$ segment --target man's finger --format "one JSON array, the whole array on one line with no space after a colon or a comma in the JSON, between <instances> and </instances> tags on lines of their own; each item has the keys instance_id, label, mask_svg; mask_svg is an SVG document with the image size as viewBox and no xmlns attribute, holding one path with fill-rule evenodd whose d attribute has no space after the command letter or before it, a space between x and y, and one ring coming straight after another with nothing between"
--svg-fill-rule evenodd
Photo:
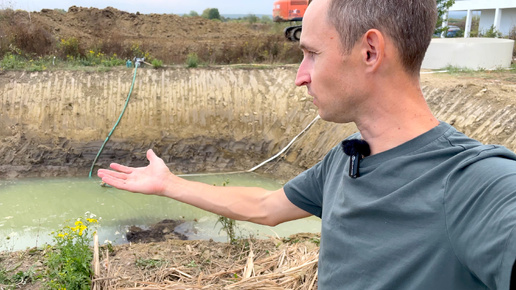
<instances>
[{"instance_id":1,"label":"man's finger","mask_svg":"<svg viewBox=\"0 0 516 290\"><path fill-rule=\"evenodd\" d=\"M127 185L125 180L114 178L108 175L102 177L102 181L109 185L114 187L118 189L130 191L128 185Z\"/></svg>"},{"instance_id":2,"label":"man's finger","mask_svg":"<svg viewBox=\"0 0 516 290\"><path fill-rule=\"evenodd\" d=\"M155 160L160 159L154 152L152 149L149 149L147 152L147 158L150 162L154 162Z\"/></svg>"},{"instance_id":3,"label":"man's finger","mask_svg":"<svg viewBox=\"0 0 516 290\"><path fill-rule=\"evenodd\" d=\"M121 172L128 174L132 173L133 172L133 168L131 167L124 166L116 163L112 163L111 165L110 163L110 167L115 170Z\"/></svg>"},{"instance_id":4,"label":"man's finger","mask_svg":"<svg viewBox=\"0 0 516 290\"><path fill-rule=\"evenodd\" d=\"M118 179L125 180L127 179L127 174L125 173L114 171L104 169L100 169L98 172L99 177L103 178L103 177L107 176Z\"/></svg>"}]
</instances>

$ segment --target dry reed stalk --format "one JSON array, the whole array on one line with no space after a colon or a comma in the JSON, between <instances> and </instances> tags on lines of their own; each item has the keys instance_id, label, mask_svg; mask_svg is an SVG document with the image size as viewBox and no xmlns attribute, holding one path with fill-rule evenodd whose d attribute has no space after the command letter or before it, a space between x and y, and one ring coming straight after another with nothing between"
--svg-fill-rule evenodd
<instances>
[{"instance_id":1,"label":"dry reed stalk","mask_svg":"<svg viewBox=\"0 0 516 290\"><path fill-rule=\"evenodd\" d=\"M94 244L94 250L92 264L93 271L94 275L93 277L96 278L100 276L100 272L99 251L99 240L97 232L95 232L93 236ZM91 286L92 290L98 290L102 287L97 283L92 281L92 285Z\"/></svg>"},{"instance_id":2,"label":"dry reed stalk","mask_svg":"<svg viewBox=\"0 0 516 290\"><path fill-rule=\"evenodd\" d=\"M250 278L251 276L254 272L254 253L252 249L252 243L250 243L250 250L249 255L247 259L247 262L244 268L243 274L243 278L246 279L246 278Z\"/></svg>"}]
</instances>

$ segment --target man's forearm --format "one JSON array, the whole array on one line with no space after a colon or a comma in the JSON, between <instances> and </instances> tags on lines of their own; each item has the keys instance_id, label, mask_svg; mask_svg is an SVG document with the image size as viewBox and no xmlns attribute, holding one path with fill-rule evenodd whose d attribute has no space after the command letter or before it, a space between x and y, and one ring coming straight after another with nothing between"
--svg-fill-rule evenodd
<instances>
[{"instance_id":1,"label":"man's forearm","mask_svg":"<svg viewBox=\"0 0 516 290\"><path fill-rule=\"evenodd\" d=\"M214 186L198 182L190 181L174 176L174 180L168 183L165 191L163 195L171 198L232 219L252 222L260 224L274 225L273 218L273 213L269 211L272 207L268 205L270 195L275 192L269 191L262 188L252 187L230 187Z\"/></svg>"}]
</instances>

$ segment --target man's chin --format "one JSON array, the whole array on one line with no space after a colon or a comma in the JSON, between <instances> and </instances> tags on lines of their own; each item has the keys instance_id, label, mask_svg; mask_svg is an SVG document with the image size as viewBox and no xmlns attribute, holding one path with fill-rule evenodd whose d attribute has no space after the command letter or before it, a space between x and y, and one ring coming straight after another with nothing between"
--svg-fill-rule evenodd
<instances>
[{"instance_id":1,"label":"man's chin","mask_svg":"<svg viewBox=\"0 0 516 290\"><path fill-rule=\"evenodd\" d=\"M352 123L353 121L341 118L340 117L342 116L337 116L328 114L323 111L320 109L318 109L318 113L320 118L325 121L333 123L342 124Z\"/></svg>"}]
</instances>

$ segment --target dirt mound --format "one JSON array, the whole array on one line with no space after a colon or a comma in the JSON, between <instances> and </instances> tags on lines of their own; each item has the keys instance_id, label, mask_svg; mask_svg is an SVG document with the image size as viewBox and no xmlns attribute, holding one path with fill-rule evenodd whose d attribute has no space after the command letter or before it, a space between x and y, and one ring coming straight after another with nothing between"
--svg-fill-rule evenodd
<instances>
[{"instance_id":1,"label":"dirt mound","mask_svg":"<svg viewBox=\"0 0 516 290\"><path fill-rule=\"evenodd\" d=\"M258 35L256 31L236 23L227 23L210 20L200 17L184 17L172 14L150 14L130 13L110 7L102 9L71 6L66 14L58 10L45 9L31 15L32 20L61 38L76 37L92 41L99 39L107 39L116 36L129 40L161 39L163 41L170 39L176 41L180 40L197 41L211 41L218 39L225 41Z\"/></svg>"},{"instance_id":2,"label":"dirt mound","mask_svg":"<svg viewBox=\"0 0 516 290\"><path fill-rule=\"evenodd\" d=\"M173 14L150 14L130 13L110 7L103 9L72 6L67 11L46 9L30 13L22 10L12 11L2 11L5 15L0 18L11 19L8 25L14 25L13 31L3 31L8 34L18 34L24 38L23 42L31 42L37 36L45 37L46 43L50 40L54 41L54 52L44 52L62 54L60 46L61 42L74 38L78 40L79 48L83 55L92 49L97 49L110 55L115 52L120 56L126 57L130 54L134 54L135 50L147 52L152 56L169 63L183 63L187 53L195 52L203 56L205 62L214 52L225 51L233 61L241 55L232 55L231 50L237 47L239 51L247 49L244 45L254 43L248 47L259 46L259 50L263 51L268 50L267 55L271 55L272 50L279 51L286 42L280 33L271 34L271 25L242 23L233 21L225 22L197 17L181 16ZM299 52L295 44L290 43L288 49L294 48ZM271 44L272 38L275 47L271 48L263 47ZM29 45L25 43L19 43L22 49ZM34 49L30 51L38 54L38 50ZM260 53L255 51L250 51L246 53ZM60 57L66 58L66 53Z\"/></svg>"}]
</instances>

